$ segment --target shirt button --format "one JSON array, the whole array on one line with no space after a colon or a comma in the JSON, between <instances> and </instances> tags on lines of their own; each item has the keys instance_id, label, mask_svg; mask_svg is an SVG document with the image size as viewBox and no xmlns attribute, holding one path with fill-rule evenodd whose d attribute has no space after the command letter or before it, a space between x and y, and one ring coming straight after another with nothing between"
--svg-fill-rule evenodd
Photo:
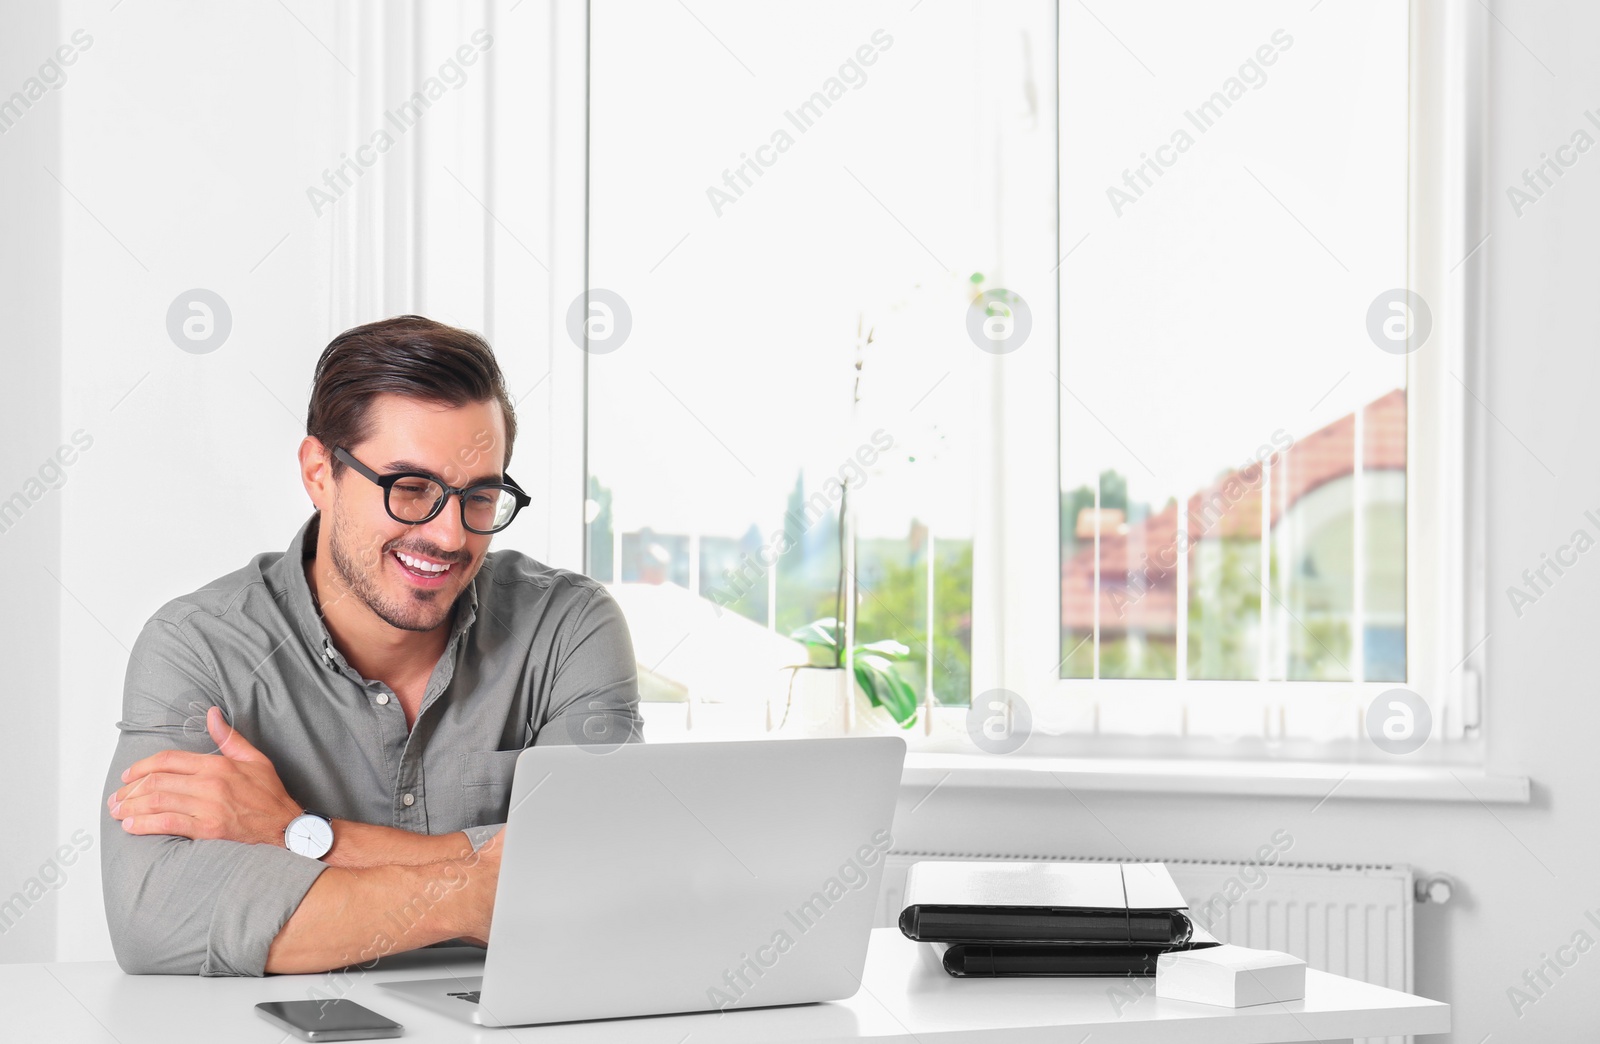
<instances>
[{"instance_id":1,"label":"shirt button","mask_svg":"<svg viewBox=\"0 0 1600 1044\"><path fill-rule=\"evenodd\" d=\"M389 697L387 693L381 693L376 696L376 701L379 706L386 705L389 701Z\"/></svg>"},{"instance_id":2,"label":"shirt button","mask_svg":"<svg viewBox=\"0 0 1600 1044\"><path fill-rule=\"evenodd\" d=\"M409 807L413 805L415 801L414 795L410 793L407 793L403 796L402 801L403 805Z\"/></svg>"}]
</instances>

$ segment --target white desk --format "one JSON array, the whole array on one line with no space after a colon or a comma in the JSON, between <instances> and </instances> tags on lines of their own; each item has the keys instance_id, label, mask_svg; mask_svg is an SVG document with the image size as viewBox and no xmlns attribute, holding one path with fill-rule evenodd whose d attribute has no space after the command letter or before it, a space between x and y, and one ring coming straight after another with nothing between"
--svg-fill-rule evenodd
<instances>
[{"instance_id":1,"label":"white desk","mask_svg":"<svg viewBox=\"0 0 1600 1044\"><path fill-rule=\"evenodd\" d=\"M305 999L313 986L332 989L405 1025L407 1042L488 1041L498 1044L635 1044L867 1041L901 1044L1081 1044L1254 1044L1448 1032L1449 1005L1320 972L1308 971L1304 1001L1235 1010L1155 998L1153 988L1118 1011L1106 992L1131 980L1087 979L954 979L945 974L930 947L910 942L894 928L875 929L861 991L848 1001L767 1009L485 1030L415 1006L374 986L383 979L481 974L481 952L442 948L390 958L370 971L352 971L342 980L325 976L281 976L262 979L207 979L167 976L126 976L112 963L0 965L0 1023L5 1041L125 1044L216 1044L278 1044L286 1035L252 1010L259 1001Z\"/></svg>"}]
</instances>

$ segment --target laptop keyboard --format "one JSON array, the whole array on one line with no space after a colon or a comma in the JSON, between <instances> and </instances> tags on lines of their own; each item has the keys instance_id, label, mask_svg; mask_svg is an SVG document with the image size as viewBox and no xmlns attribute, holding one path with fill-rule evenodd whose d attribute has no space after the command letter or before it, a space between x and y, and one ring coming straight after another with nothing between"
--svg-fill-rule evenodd
<instances>
[{"instance_id":1,"label":"laptop keyboard","mask_svg":"<svg viewBox=\"0 0 1600 1044\"><path fill-rule=\"evenodd\" d=\"M479 1003L480 995L481 991L449 992L448 996L460 999L475 1004Z\"/></svg>"}]
</instances>

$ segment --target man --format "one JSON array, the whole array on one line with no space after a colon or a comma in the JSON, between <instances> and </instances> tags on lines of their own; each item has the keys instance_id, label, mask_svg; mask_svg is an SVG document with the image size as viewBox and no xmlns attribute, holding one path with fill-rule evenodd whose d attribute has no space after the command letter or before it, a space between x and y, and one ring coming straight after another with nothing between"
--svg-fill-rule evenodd
<instances>
[{"instance_id":1,"label":"man","mask_svg":"<svg viewBox=\"0 0 1600 1044\"><path fill-rule=\"evenodd\" d=\"M414 315L353 328L331 341L318 363L299 460L300 477L316 511L283 553L258 554L247 566L161 608L144 627L128 663L120 738L108 777L102 853L106 910L116 957L126 972L226 975L324 971L455 938L484 945L489 935L513 767L519 751L530 744L615 743L642 739L635 660L627 627L612 597L594 580L488 545L529 500L505 473L517 428L512 404L489 346L477 336ZM187 482L189 524L228 525L225 489Z\"/></svg>"}]
</instances>

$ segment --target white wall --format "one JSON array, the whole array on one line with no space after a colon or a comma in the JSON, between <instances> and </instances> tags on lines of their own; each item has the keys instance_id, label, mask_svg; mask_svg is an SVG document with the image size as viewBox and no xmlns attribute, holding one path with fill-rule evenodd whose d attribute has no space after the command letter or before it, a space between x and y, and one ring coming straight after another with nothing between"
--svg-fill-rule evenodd
<instances>
[{"instance_id":1,"label":"white wall","mask_svg":"<svg viewBox=\"0 0 1600 1044\"><path fill-rule=\"evenodd\" d=\"M159 603L285 544L306 509L292 469L312 361L347 310L336 276L335 222L314 216L303 192L351 143L351 115L336 104L349 74L279 5L67 4L52 21L35 5L9 4L0 38L0 89L9 90L77 27L95 37L65 85L0 141L0 178L21 206L0 211L0 280L12 401L0 415L0 491L8 496L73 429L95 437L61 491L42 500L0 543L9 594L0 637L11 673L0 740L0 784L25 807L56 812L12 817L0 858L0 893L9 894L76 827L95 824L128 645ZM1600 1020L1600 952L1587 956L1519 1019L1505 992L1600 908L1600 846L1593 803L1600 794L1600 690L1592 659L1600 617L1600 555L1588 555L1518 620L1503 590L1600 509L1595 420L1600 152L1590 153L1518 219L1503 190L1580 126L1600 97L1600 73L1586 49L1600 34L1600 8L1505 6L1491 32L1491 238L1468 264L1487 266L1490 375L1476 391L1489 405L1489 674L1491 771L1533 777L1534 801L1527 807L1330 800L1315 811L1306 800L1083 795L1093 815L1065 793L941 790L911 812L921 794L908 795L896 827L900 847L1075 854L1243 858L1279 828L1291 831L1299 860L1403 862L1456 875L1463 890L1447 908L1418 908L1418 991L1455 1004L1455 1041L1583 1040ZM108 957L95 859L0 940L0 960ZM221 292L234 313L231 339L209 356L181 353L166 336L165 311L177 293L196 286ZM545 368L547 304L533 292L518 326L497 331L513 384L532 385ZM342 16L290 5L350 65L360 47ZM500 241L499 299L543 280L515 245ZM540 210L500 186L520 239L541 243ZM423 302L454 322L483 320L462 297ZM38 171L59 148L58 174L76 201ZM215 518L179 509L182 502L228 503ZM466 203L459 220L481 230L482 214ZM47 562L71 594L42 572ZM540 412L545 389L524 410Z\"/></svg>"},{"instance_id":2,"label":"white wall","mask_svg":"<svg viewBox=\"0 0 1600 1044\"><path fill-rule=\"evenodd\" d=\"M79 87L70 76L63 86L46 94L0 137L0 188L7 200L0 210L0 349L8 392L0 417L0 502L22 491L57 447L62 424L60 405L61 192L47 171L59 173L62 95ZM64 595L51 571L60 576L61 493L35 486L22 516L0 515L0 575L4 575L6 596L0 602L0 646L8 669L4 692L0 699L0 792L19 796L22 803L0 848L0 903L34 875L60 842L54 813L59 677L56 617ZM6 98L62 44L55 16L47 5L7 5L0 35L0 99ZM50 954L55 940L56 902L54 892L17 921L1 914L0 958Z\"/></svg>"}]
</instances>

